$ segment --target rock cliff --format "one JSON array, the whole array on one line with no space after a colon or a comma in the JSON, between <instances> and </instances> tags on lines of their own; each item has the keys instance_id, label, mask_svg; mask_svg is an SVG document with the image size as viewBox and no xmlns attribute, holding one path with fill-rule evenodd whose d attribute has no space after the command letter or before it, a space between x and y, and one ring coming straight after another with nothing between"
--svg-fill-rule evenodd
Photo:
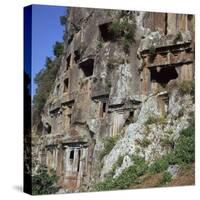
<instances>
[{"instance_id":1,"label":"rock cliff","mask_svg":"<svg viewBox=\"0 0 200 200\"><path fill-rule=\"evenodd\" d=\"M184 92L179 88L184 84L191 84L194 80L194 16L183 14L175 14L109 10L82 8L69 8L69 13L66 24L66 36L61 63L53 88L45 105L42 115L43 133L36 145L39 162L50 169L54 169L59 177L58 184L69 191L83 191L92 190L93 185L105 179L117 161L121 158L121 162L114 170L111 178L116 179L127 167L134 165L131 156L136 155L142 157L150 164L167 153L173 151L174 145L182 130L190 126L191 113L194 113L194 98L190 93Z\"/></svg>"}]
</instances>

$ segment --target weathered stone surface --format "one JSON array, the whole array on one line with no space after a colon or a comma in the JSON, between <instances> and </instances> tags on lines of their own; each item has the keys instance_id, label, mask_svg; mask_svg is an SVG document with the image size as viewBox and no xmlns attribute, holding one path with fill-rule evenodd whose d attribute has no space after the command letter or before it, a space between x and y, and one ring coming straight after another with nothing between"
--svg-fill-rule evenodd
<instances>
[{"instance_id":1,"label":"weathered stone surface","mask_svg":"<svg viewBox=\"0 0 200 200\"><path fill-rule=\"evenodd\" d=\"M176 177L180 169L180 166L178 165L170 165L167 170L167 172L169 172L172 176L174 179L175 175Z\"/></svg>"},{"instance_id":2,"label":"weathered stone surface","mask_svg":"<svg viewBox=\"0 0 200 200\"><path fill-rule=\"evenodd\" d=\"M125 169L132 165L133 165L133 163L131 159L128 155L126 155L123 160L123 162L121 166L116 169L115 174L113 178L115 178L120 175L123 171Z\"/></svg>"},{"instance_id":3,"label":"weathered stone surface","mask_svg":"<svg viewBox=\"0 0 200 200\"><path fill-rule=\"evenodd\" d=\"M131 162L131 155L138 155L144 157L150 164L170 150L161 143L166 138L173 140L177 139L181 130L188 127L189 113L194 112L194 103L191 95L180 95L176 87L169 91L168 89L174 82L189 81L194 80L194 18L186 15L124 11L78 8L70 8L67 24L68 36L64 44L64 51L60 68L51 92L42 113L43 133L38 142L34 147L34 158L39 157L38 162L46 165L49 169L53 168L59 177L58 185L66 189L61 189L58 193L75 192L81 190L90 190L93 184L103 179L117 161L120 155L124 157L122 165L116 168L114 178L120 175L124 169L135 163ZM134 27L133 22L135 18L136 27L133 35L135 42L128 41L128 48L123 36L114 37L109 31L109 23L118 22L118 26L127 19L129 26ZM104 139L118 137L118 139L110 152L100 160L100 155L104 148ZM150 117L156 118L159 122L150 124L147 123ZM145 146L140 145L144 139L151 141ZM176 173L172 166L172 174Z\"/></svg>"}]
</instances>

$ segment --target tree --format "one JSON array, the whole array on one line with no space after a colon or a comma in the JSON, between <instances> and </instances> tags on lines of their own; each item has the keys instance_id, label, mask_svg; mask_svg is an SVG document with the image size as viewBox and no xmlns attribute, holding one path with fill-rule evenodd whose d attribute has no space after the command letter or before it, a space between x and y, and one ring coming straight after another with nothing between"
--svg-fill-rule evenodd
<instances>
[{"instance_id":1,"label":"tree","mask_svg":"<svg viewBox=\"0 0 200 200\"><path fill-rule=\"evenodd\" d=\"M62 55L63 51L63 43L61 42L56 41L56 42L53 49L54 54L56 57L60 57Z\"/></svg>"},{"instance_id":2,"label":"tree","mask_svg":"<svg viewBox=\"0 0 200 200\"><path fill-rule=\"evenodd\" d=\"M37 86L36 93L33 98L33 123L37 125L40 121L40 115L44 107L46 101L49 95L56 77L60 64L61 60L59 56L58 58L56 57L53 61L51 58L47 57L46 59L44 68L39 71L36 75L34 79L34 81Z\"/></svg>"},{"instance_id":3,"label":"tree","mask_svg":"<svg viewBox=\"0 0 200 200\"><path fill-rule=\"evenodd\" d=\"M58 177L56 175L55 171L52 170L50 174L48 174L46 169L45 168L41 168L38 174L32 177L32 193L33 195L48 194L55 194L59 189L60 188L56 186L56 181L57 183Z\"/></svg>"}]
</instances>

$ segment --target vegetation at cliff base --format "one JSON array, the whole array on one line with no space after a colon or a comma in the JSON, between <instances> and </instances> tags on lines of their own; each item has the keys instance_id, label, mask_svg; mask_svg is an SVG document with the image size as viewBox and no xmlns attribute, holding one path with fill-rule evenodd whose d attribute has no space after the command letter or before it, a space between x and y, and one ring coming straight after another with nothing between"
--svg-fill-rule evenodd
<instances>
[{"instance_id":1,"label":"vegetation at cliff base","mask_svg":"<svg viewBox=\"0 0 200 200\"><path fill-rule=\"evenodd\" d=\"M104 140L104 147L102 151L101 150L99 157L101 161L105 155L109 154L111 150L112 150L116 143L119 138L118 135L117 136L111 137L106 137Z\"/></svg>"},{"instance_id":2,"label":"vegetation at cliff base","mask_svg":"<svg viewBox=\"0 0 200 200\"><path fill-rule=\"evenodd\" d=\"M161 186L171 181L172 177L171 173L166 171L170 165L178 165L184 168L184 166L194 163L195 159L195 132L194 115L190 122L190 126L187 128L182 130L178 139L176 140L174 149L169 153L168 153L159 159L155 161L150 165L142 158L137 156L133 156L132 159L134 164L124 170L118 177L114 178L116 168L120 166L115 164L114 165L106 178L103 182L100 182L95 185L95 190L99 191L104 190L108 190L127 189L132 185L136 185L140 183L139 178L145 174L152 176L152 175L162 173L160 180L157 186ZM120 160L120 164L122 163Z\"/></svg>"},{"instance_id":3,"label":"vegetation at cliff base","mask_svg":"<svg viewBox=\"0 0 200 200\"><path fill-rule=\"evenodd\" d=\"M55 171L51 170L50 174L48 174L47 169L43 168L41 168L38 174L32 177L32 193L33 195L50 194L55 194L59 189L60 188L55 185L56 181L57 183L58 178L55 173Z\"/></svg>"},{"instance_id":4,"label":"vegetation at cliff base","mask_svg":"<svg viewBox=\"0 0 200 200\"><path fill-rule=\"evenodd\" d=\"M132 158L134 163L134 165L132 165L123 171L120 175L113 179L111 176L104 181L96 184L95 188L97 191L108 190L126 189L128 188L130 184L135 183L137 182L137 178L140 176L141 176L147 171L148 167L148 166L144 159L140 157L137 156Z\"/></svg>"}]
</instances>

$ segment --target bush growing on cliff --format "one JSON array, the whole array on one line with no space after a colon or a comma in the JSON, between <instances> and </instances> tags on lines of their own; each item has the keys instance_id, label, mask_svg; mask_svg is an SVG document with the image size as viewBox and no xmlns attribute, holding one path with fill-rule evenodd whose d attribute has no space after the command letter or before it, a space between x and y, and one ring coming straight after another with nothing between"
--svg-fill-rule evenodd
<instances>
[{"instance_id":1,"label":"bush growing on cliff","mask_svg":"<svg viewBox=\"0 0 200 200\"><path fill-rule=\"evenodd\" d=\"M180 132L180 136L177 140L175 144L175 150L165 155L161 158L160 159L155 161L154 161L149 167L147 162L142 158L137 156L133 156L132 159L134 164L123 171L118 177L114 178L113 179L114 172L112 167L110 174L111 175L113 176L107 176L107 178L102 182L97 183L95 186L95 190L99 191L106 190L110 190L125 189L129 188L129 186L133 184L137 184L138 180L138 178L146 173L154 174L162 172L164 172L160 180L159 184L161 185L166 184L166 183L171 181L171 176L172 175L167 172L165 172L169 166L169 165L173 165L177 164L181 166L186 164L193 163L195 160L195 153L194 130L194 121L195 120L191 119L191 125L187 128L183 130Z\"/></svg>"},{"instance_id":2,"label":"bush growing on cliff","mask_svg":"<svg viewBox=\"0 0 200 200\"><path fill-rule=\"evenodd\" d=\"M145 125L149 125L157 122L157 117L153 116L149 116L149 117L145 123Z\"/></svg>"},{"instance_id":3,"label":"bush growing on cliff","mask_svg":"<svg viewBox=\"0 0 200 200\"><path fill-rule=\"evenodd\" d=\"M159 117L157 116L152 115L150 116L149 117L145 123L146 126L152 124L156 123L163 124L163 126L166 122L166 116L161 116Z\"/></svg>"},{"instance_id":4,"label":"bush growing on cliff","mask_svg":"<svg viewBox=\"0 0 200 200\"><path fill-rule=\"evenodd\" d=\"M179 91L182 95L187 94L193 95L194 97L195 93L195 82L193 81L183 81L178 84L179 90Z\"/></svg>"},{"instance_id":5,"label":"bush growing on cliff","mask_svg":"<svg viewBox=\"0 0 200 200\"><path fill-rule=\"evenodd\" d=\"M125 52L128 53L129 49L131 45L135 40L136 24L136 22L135 17L132 17L132 21L131 24L127 18L126 18L121 21L116 21L110 24L109 28L113 35L114 39L115 40L120 39L121 41Z\"/></svg>"},{"instance_id":6,"label":"bush growing on cliff","mask_svg":"<svg viewBox=\"0 0 200 200\"><path fill-rule=\"evenodd\" d=\"M65 15L61 16L60 17L60 23L63 27L64 26L66 25L69 12L68 13L68 8L66 8Z\"/></svg>"},{"instance_id":7,"label":"bush growing on cliff","mask_svg":"<svg viewBox=\"0 0 200 200\"><path fill-rule=\"evenodd\" d=\"M187 163L185 164L191 163L195 161L195 130L194 126L191 126L181 131L180 136L177 141L175 148L175 152L176 158L178 163L182 164Z\"/></svg>"},{"instance_id":8,"label":"bush growing on cliff","mask_svg":"<svg viewBox=\"0 0 200 200\"><path fill-rule=\"evenodd\" d=\"M110 177L109 178L114 176L116 169L122 165L124 157L123 156L119 156L116 162L116 163L113 164L112 168L108 173L107 175L106 173L106 177Z\"/></svg>"},{"instance_id":9,"label":"bush growing on cliff","mask_svg":"<svg viewBox=\"0 0 200 200\"><path fill-rule=\"evenodd\" d=\"M140 157L133 157L134 161L134 165L131 166L124 170L119 176L114 179L113 179L110 177L108 178L104 181L96 184L95 187L96 191L111 190L126 189L132 184L137 182L137 178L142 175L147 171L148 166L144 159Z\"/></svg>"},{"instance_id":10,"label":"bush growing on cliff","mask_svg":"<svg viewBox=\"0 0 200 200\"><path fill-rule=\"evenodd\" d=\"M154 162L149 168L150 173L154 173L153 174L161 172L166 170L170 164L175 164L182 165L192 163L195 161L195 133L194 124L190 124L192 125L185 129L180 132L180 136L175 143L175 148L172 152L165 155L160 159Z\"/></svg>"},{"instance_id":11,"label":"bush growing on cliff","mask_svg":"<svg viewBox=\"0 0 200 200\"><path fill-rule=\"evenodd\" d=\"M104 139L104 147L102 151L101 151L99 156L101 161L105 155L109 154L111 150L112 150L116 143L119 137L118 135L113 137L108 137Z\"/></svg>"},{"instance_id":12,"label":"bush growing on cliff","mask_svg":"<svg viewBox=\"0 0 200 200\"><path fill-rule=\"evenodd\" d=\"M52 60L51 58L47 57L45 63L45 68L44 68L38 73L36 75L34 79L34 81L37 86L36 93L33 99L34 108L41 112L42 109L45 103L47 98L50 93L52 86L55 80L56 75L59 67L59 61L57 60Z\"/></svg>"},{"instance_id":13,"label":"bush growing on cliff","mask_svg":"<svg viewBox=\"0 0 200 200\"><path fill-rule=\"evenodd\" d=\"M32 177L32 193L33 195L50 194L55 194L59 189L60 188L56 186L56 181L57 183L58 178L53 170L51 171L51 175L48 174L46 169L45 168L41 168L39 173L36 175Z\"/></svg>"},{"instance_id":14,"label":"bush growing on cliff","mask_svg":"<svg viewBox=\"0 0 200 200\"><path fill-rule=\"evenodd\" d=\"M171 181L172 177L171 173L166 171L167 172L164 172L160 180L160 185L162 185L167 183Z\"/></svg>"},{"instance_id":15,"label":"bush growing on cliff","mask_svg":"<svg viewBox=\"0 0 200 200\"><path fill-rule=\"evenodd\" d=\"M139 146L143 148L144 148L148 147L151 143L151 142L148 138L144 137L143 139L139 140L136 141Z\"/></svg>"},{"instance_id":16,"label":"bush growing on cliff","mask_svg":"<svg viewBox=\"0 0 200 200\"><path fill-rule=\"evenodd\" d=\"M58 57L62 55L64 47L62 42L58 42L58 41L54 44L53 51L55 56Z\"/></svg>"}]
</instances>

